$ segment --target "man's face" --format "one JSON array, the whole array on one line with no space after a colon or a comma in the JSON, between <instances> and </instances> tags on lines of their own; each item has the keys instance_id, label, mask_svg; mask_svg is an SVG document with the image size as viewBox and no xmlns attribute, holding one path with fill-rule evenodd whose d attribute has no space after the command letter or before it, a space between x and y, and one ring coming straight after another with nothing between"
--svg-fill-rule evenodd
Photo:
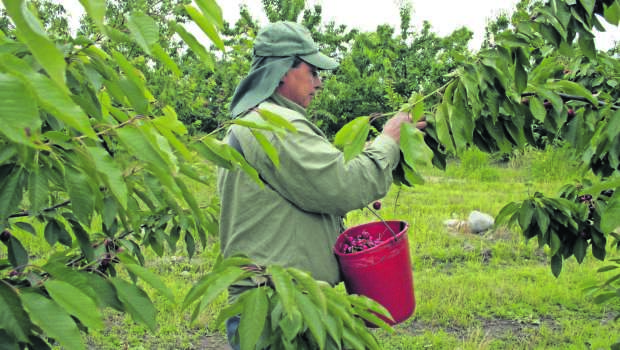
<instances>
[{"instance_id":1,"label":"man's face","mask_svg":"<svg viewBox=\"0 0 620 350\"><path fill-rule=\"evenodd\" d=\"M307 108L315 94L322 86L322 83L317 70L314 66L302 61L297 67L290 69L282 79L282 82L276 91L283 96L305 108Z\"/></svg>"}]
</instances>

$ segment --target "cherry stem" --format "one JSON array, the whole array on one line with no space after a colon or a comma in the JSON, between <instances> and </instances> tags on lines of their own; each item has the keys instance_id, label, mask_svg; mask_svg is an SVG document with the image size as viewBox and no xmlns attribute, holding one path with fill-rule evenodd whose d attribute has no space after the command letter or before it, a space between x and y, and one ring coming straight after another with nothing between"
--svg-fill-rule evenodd
<instances>
[{"instance_id":1,"label":"cherry stem","mask_svg":"<svg viewBox=\"0 0 620 350\"><path fill-rule=\"evenodd\" d=\"M383 223L385 224L385 225L393 235L396 241L398 239L397 235L394 231L384 219L374 210L369 206L371 205L367 205L366 208L373 214Z\"/></svg>"}]
</instances>

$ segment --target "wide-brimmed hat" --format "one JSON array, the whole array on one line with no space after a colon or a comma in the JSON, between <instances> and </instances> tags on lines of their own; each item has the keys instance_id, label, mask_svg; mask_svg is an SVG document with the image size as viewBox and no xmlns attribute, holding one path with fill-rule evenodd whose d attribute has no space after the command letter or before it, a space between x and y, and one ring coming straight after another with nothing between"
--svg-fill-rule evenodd
<instances>
[{"instance_id":1,"label":"wide-brimmed hat","mask_svg":"<svg viewBox=\"0 0 620 350\"><path fill-rule=\"evenodd\" d=\"M319 69L326 70L330 70L334 69L338 66L338 62L320 52L317 46L312 38L309 30L302 25L294 22L282 21L269 24L263 27L258 33L255 39L253 48L255 56L270 57L296 56Z\"/></svg>"}]
</instances>

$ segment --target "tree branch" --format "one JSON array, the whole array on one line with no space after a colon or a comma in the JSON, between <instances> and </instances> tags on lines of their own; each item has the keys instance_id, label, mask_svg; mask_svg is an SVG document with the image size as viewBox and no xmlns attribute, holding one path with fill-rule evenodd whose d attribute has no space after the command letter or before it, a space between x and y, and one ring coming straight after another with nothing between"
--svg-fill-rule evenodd
<instances>
[{"instance_id":1,"label":"tree branch","mask_svg":"<svg viewBox=\"0 0 620 350\"><path fill-rule=\"evenodd\" d=\"M43 212L52 211L56 209L67 205L70 204L70 200L65 200L65 201L48 208L42 209ZM25 211L8 216L8 218L25 217L32 215L29 211L25 210Z\"/></svg>"},{"instance_id":2,"label":"tree branch","mask_svg":"<svg viewBox=\"0 0 620 350\"><path fill-rule=\"evenodd\" d=\"M580 96L576 96L562 93L558 93L558 94L562 99L564 101L568 101L573 100L592 103L590 100L584 97ZM603 101L597 100L598 102L596 107L603 107L607 106L607 103ZM523 93L521 97L536 96L537 94L533 92L529 92L527 93ZM611 109L616 110L620 109L620 106L613 104L611 104Z\"/></svg>"}]
</instances>

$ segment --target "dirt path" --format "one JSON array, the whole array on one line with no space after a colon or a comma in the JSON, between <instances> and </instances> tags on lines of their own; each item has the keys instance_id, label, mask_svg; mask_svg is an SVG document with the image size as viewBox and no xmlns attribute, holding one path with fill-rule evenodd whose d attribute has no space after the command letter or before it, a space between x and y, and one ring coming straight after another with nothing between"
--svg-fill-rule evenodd
<instances>
[{"instance_id":1,"label":"dirt path","mask_svg":"<svg viewBox=\"0 0 620 350\"><path fill-rule=\"evenodd\" d=\"M217 333L219 334L214 334L203 337L201 340L199 350L231 350L231 348L228 344L226 337L224 335Z\"/></svg>"}]
</instances>

